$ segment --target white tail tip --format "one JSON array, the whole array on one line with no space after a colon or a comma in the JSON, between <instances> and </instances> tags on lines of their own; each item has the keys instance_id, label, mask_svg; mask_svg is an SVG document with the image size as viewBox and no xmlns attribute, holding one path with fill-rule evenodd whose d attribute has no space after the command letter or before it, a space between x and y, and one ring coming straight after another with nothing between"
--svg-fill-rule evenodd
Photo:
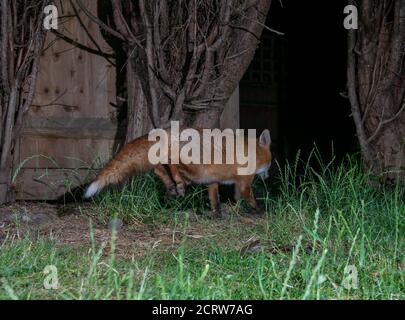
<instances>
[{"instance_id":1,"label":"white tail tip","mask_svg":"<svg viewBox=\"0 0 405 320\"><path fill-rule=\"evenodd\" d=\"M89 199L96 195L101 189L102 189L98 182L93 182L87 189L84 195L85 200L86 199Z\"/></svg>"}]
</instances>

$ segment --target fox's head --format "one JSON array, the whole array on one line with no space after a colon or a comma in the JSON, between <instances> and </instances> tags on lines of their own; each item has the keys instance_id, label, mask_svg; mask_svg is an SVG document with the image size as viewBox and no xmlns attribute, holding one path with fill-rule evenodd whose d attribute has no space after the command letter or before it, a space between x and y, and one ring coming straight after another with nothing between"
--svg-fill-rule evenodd
<instances>
[{"instance_id":1,"label":"fox's head","mask_svg":"<svg viewBox=\"0 0 405 320\"><path fill-rule=\"evenodd\" d=\"M257 168L256 174L260 176L263 179L267 179L269 176L269 172L268 172L271 166L272 162L271 143L272 143L271 138L270 131L266 129L267 130L264 130L259 139L258 149L257 156L258 170Z\"/></svg>"}]
</instances>

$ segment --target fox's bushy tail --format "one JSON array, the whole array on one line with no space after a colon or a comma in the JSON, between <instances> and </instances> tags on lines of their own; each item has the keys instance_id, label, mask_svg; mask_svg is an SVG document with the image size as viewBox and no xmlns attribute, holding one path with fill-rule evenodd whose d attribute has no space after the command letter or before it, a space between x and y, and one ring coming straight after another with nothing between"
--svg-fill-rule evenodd
<instances>
[{"instance_id":1,"label":"fox's bushy tail","mask_svg":"<svg viewBox=\"0 0 405 320\"><path fill-rule=\"evenodd\" d=\"M118 184L134 174L151 170L153 168L148 159L148 153L151 142L147 141L147 137L142 137L126 145L100 172L92 183L88 187L85 192L84 196L85 200L91 198L97 194L103 189L109 185L114 185Z\"/></svg>"}]
</instances>

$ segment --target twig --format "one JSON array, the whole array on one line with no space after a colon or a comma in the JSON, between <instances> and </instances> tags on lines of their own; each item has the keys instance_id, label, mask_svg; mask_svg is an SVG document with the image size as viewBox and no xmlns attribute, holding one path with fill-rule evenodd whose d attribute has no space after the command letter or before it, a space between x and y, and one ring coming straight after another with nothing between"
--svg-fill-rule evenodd
<instances>
[{"instance_id":1,"label":"twig","mask_svg":"<svg viewBox=\"0 0 405 320\"><path fill-rule=\"evenodd\" d=\"M94 49L84 45L70 38L56 30L52 30L52 34L53 32L57 37L70 44L80 49L90 53L93 54L100 56L104 58L111 64L114 66L116 65L112 60L111 62L110 58L116 59L114 54L109 54L101 51L97 49Z\"/></svg>"},{"instance_id":2,"label":"twig","mask_svg":"<svg viewBox=\"0 0 405 320\"><path fill-rule=\"evenodd\" d=\"M369 143L371 143L377 136L380 132L383 127L388 124L396 120L401 114L405 109L405 103L403 103L403 104L400 108L397 113L390 118L383 121L383 120L380 121L378 126L373 134L374 135L371 135L367 141ZM385 108L383 106L383 114Z\"/></svg>"}]
</instances>

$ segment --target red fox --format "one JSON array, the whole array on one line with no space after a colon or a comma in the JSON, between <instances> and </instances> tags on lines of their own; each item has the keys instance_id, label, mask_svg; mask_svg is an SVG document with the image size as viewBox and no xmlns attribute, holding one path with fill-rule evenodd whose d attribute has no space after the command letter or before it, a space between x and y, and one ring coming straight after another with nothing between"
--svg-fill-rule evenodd
<instances>
[{"instance_id":1,"label":"red fox","mask_svg":"<svg viewBox=\"0 0 405 320\"><path fill-rule=\"evenodd\" d=\"M181 196L185 196L185 187L191 183L208 185L208 191L212 211L215 216L220 217L221 215L218 189L220 184L234 184L236 189L236 193L241 194L254 210L258 210L257 204L251 188L251 185L256 174L266 178L272 161L272 154L270 149L271 143L271 139L269 130L265 130L261 135L259 139L254 141L255 149L255 166L252 174L240 175L239 170L243 166L237 163L230 164L223 162L216 164L186 164L180 160L178 164L152 164L149 159L148 155L151 147L157 143L149 140L148 135L139 138L125 145L119 153L100 171L95 180L87 189L84 196L87 199L93 197L105 187L112 184L117 184L134 174L153 170L156 175L160 178L171 195ZM244 151L248 147L249 139L243 139L241 140L236 140L235 144L243 144ZM225 156L227 146L223 146L221 141L221 151ZM212 149L218 148L218 144L208 147ZM169 152L169 158L171 158L170 150Z\"/></svg>"}]
</instances>

